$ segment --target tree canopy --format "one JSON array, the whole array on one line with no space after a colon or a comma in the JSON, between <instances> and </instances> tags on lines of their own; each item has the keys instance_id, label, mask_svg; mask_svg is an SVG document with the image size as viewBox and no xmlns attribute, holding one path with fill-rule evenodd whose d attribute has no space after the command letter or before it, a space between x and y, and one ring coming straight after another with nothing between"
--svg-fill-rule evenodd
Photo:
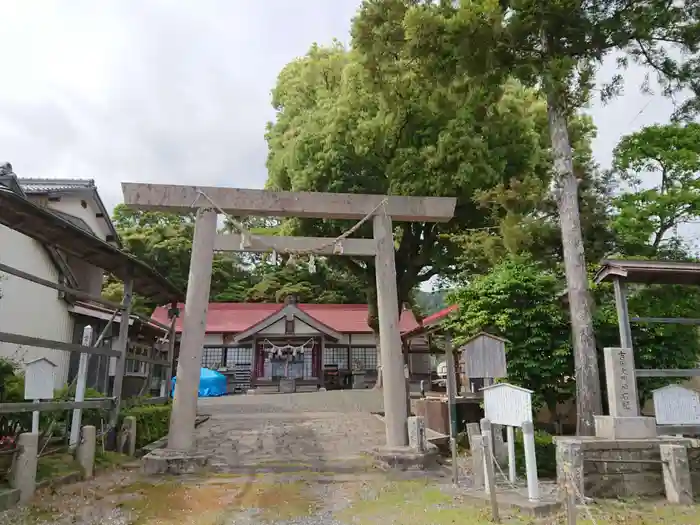
<instances>
[{"instance_id":1,"label":"tree canopy","mask_svg":"<svg viewBox=\"0 0 700 525\"><path fill-rule=\"evenodd\" d=\"M551 190L558 209L576 365L579 433L594 434L594 415L602 412L599 374L579 202L579 181L576 175L569 125L574 113L590 100L596 69L605 58L615 52L622 53L617 63L623 68L632 60L649 67L665 94L673 95L688 87L694 94L677 110L677 115L691 115L698 108L697 95L700 91L698 81L699 10L695 2L670 2L666 0L583 2L579 0L473 0L460 2L419 0L365 0L353 26L353 42L366 58L365 64L379 83L384 76L393 77L403 64L410 64L448 85L465 73L491 91L506 78L515 77L526 85L538 88L546 101L554 178ZM623 76L618 74L603 88L603 97L608 98L621 90Z\"/></svg>"},{"instance_id":2,"label":"tree canopy","mask_svg":"<svg viewBox=\"0 0 700 525\"><path fill-rule=\"evenodd\" d=\"M700 125L695 123L650 126L622 138L614 151L613 170L624 186L614 200L615 212L613 226L619 245L619 252L651 257L674 258L684 258L683 248L678 245L677 227L700 218Z\"/></svg>"},{"instance_id":3,"label":"tree canopy","mask_svg":"<svg viewBox=\"0 0 700 525\"><path fill-rule=\"evenodd\" d=\"M400 303L409 301L412 289L436 275L447 275L453 270L457 249L446 234L494 224L491 213L477 201L478 194L515 179L530 177L546 180L549 173L542 126L546 122L542 101L531 91L512 81L496 94L473 87L467 77L457 78L448 86L431 85L430 80L409 75L397 80L392 98L367 75L359 55L337 43L329 47L314 46L307 55L283 68L273 93L273 104L278 114L268 130L268 187L285 190L433 196L456 196L458 200L455 219L447 224L417 223L395 225L397 280ZM342 221L297 221L288 222L287 229L303 235L336 236L351 225ZM366 282L373 283L373 260L338 260ZM371 304L373 289L371 285L368 289ZM369 230L363 228L360 233L369 236Z\"/></svg>"},{"instance_id":4,"label":"tree canopy","mask_svg":"<svg viewBox=\"0 0 700 525\"><path fill-rule=\"evenodd\" d=\"M213 302L282 302L287 295L295 295L300 301L336 303L362 303L364 298L364 284L337 269L330 268L324 259L318 258L315 263L316 271L312 273L305 264L287 264L287 259L271 262L259 257L251 261L244 257L233 254L216 253L214 257L210 298ZM157 212L144 212L130 210L123 205L119 205L114 209L113 220L126 251L147 263L183 290L187 288L194 227L193 217ZM122 283L108 278L102 294L118 301L123 293ZM149 315L156 305L141 297L135 297L135 309ZM254 223L259 227L252 230L259 232L265 231L261 224Z\"/></svg>"}]
</instances>

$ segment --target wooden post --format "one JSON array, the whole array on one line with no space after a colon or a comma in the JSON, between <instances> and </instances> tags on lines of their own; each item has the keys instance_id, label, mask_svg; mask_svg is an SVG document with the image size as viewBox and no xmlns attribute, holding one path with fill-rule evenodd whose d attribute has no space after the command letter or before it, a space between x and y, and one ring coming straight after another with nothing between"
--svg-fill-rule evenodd
<instances>
[{"instance_id":1,"label":"wooden post","mask_svg":"<svg viewBox=\"0 0 700 525\"><path fill-rule=\"evenodd\" d=\"M84 401L87 376L88 354L84 353L80 355L76 386L75 401L80 402ZM69 444L71 449L77 448L80 440L82 409L78 408L73 410ZM89 325L84 327L82 342L82 346L92 346L93 328Z\"/></svg>"},{"instance_id":2,"label":"wooden post","mask_svg":"<svg viewBox=\"0 0 700 525\"><path fill-rule=\"evenodd\" d=\"M566 508L567 525L576 525L577 521L576 497L571 487L567 482L567 487L565 504Z\"/></svg>"},{"instance_id":3,"label":"wooden post","mask_svg":"<svg viewBox=\"0 0 700 525\"><path fill-rule=\"evenodd\" d=\"M125 372L128 343L129 324L132 307L133 285L133 280L130 276L124 282L124 290L120 320L120 324L116 350L120 352L120 356L116 358L115 373L112 395L115 399L114 406L110 418L109 447L112 451L116 446L117 427L120 408L122 397L122 389Z\"/></svg>"},{"instance_id":4,"label":"wooden post","mask_svg":"<svg viewBox=\"0 0 700 525\"><path fill-rule=\"evenodd\" d=\"M456 485L458 481L457 446L457 425L456 402L456 375L451 335L445 334L445 350L447 370L447 380L446 382L450 423L449 429L452 464L453 483Z\"/></svg>"},{"instance_id":5,"label":"wooden post","mask_svg":"<svg viewBox=\"0 0 700 525\"><path fill-rule=\"evenodd\" d=\"M534 436L534 427L532 422L527 421L522 424L527 479L528 497L530 501L535 501L539 500L539 489L536 459L536 452Z\"/></svg>"},{"instance_id":6,"label":"wooden post","mask_svg":"<svg viewBox=\"0 0 700 525\"><path fill-rule=\"evenodd\" d=\"M408 445L406 418L407 411L406 402L406 385L403 369L402 344L399 329L399 316L395 261L395 251L391 218L384 213L380 213L373 218L374 233L377 249L375 260L378 310L380 330L380 347L382 367L383 391L387 447L400 447Z\"/></svg>"},{"instance_id":7,"label":"wooden post","mask_svg":"<svg viewBox=\"0 0 700 525\"><path fill-rule=\"evenodd\" d=\"M176 335L176 324L179 313L177 310L177 305L173 302L170 309L171 317L170 331L168 335L169 339L168 344L168 365L166 369L165 379L166 383L165 388L165 397L170 399L171 393L171 388L172 374L174 362L174 350Z\"/></svg>"},{"instance_id":8,"label":"wooden post","mask_svg":"<svg viewBox=\"0 0 700 525\"><path fill-rule=\"evenodd\" d=\"M516 481L516 469L515 446L515 436L514 427L510 425L506 426L507 438L508 462L509 472L509 480L513 485Z\"/></svg>"},{"instance_id":9,"label":"wooden post","mask_svg":"<svg viewBox=\"0 0 700 525\"><path fill-rule=\"evenodd\" d=\"M493 455L491 445L491 435L487 436L485 431L483 431L481 439L483 445L484 460L485 482L485 489L489 496L492 514L492 518L495 523L501 523L497 499L494 468L493 463ZM482 418L482 425L485 420Z\"/></svg>"},{"instance_id":10,"label":"wooden post","mask_svg":"<svg viewBox=\"0 0 700 525\"><path fill-rule=\"evenodd\" d=\"M618 320L618 324L620 339L620 344L621 348L633 349L631 328L628 307L626 287L626 283L616 276L613 280L615 302Z\"/></svg>"},{"instance_id":11,"label":"wooden post","mask_svg":"<svg viewBox=\"0 0 700 525\"><path fill-rule=\"evenodd\" d=\"M196 415L199 379L210 290L214 244L217 222L217 212L210 209L197 209L187 293L185 312L176 380L176 385L168 437L168 449L190 450L194 443L194 427Z\"/></svg>"}]
</instances>

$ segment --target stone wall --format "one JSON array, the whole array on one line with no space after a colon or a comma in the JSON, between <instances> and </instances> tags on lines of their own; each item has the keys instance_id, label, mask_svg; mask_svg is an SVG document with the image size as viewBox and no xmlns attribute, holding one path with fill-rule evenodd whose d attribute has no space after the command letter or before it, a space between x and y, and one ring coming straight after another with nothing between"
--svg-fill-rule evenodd
<instances>
[{"instance_id":1,"label":"stone wall","mask_svg":"<svg viewBox=\"0 0 700 525\"><path fill-rule=\"evenodd\" d=\"M665 491L659 445L663 443L670 444L681 444L687 446L694 496L700 496L700 444L694 439L665 437L643 440L605 440L594 438L581 438L557 437L557 464L559 485L562 486L567 477L582 487L584 496L593 498L656 497L665 495ZM569 475L565 473L564 465L568 465ZM619 460L632 460L632 463L624 463ZM607 459L616 461L610 462L599 461ZM646 464L641 461L651 461Z\"/></svg>"}]
</instances>

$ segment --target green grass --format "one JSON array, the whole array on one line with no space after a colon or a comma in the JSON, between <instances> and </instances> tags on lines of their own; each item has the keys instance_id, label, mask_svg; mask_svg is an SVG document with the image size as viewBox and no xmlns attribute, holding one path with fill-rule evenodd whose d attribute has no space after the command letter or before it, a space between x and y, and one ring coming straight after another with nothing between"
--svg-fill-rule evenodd
<instances>
[{"instance_id":1,"label":"green grass","mask_svg":"<svg viewBox=\"0 0 700 525\"><path fill-rule=\"evenodd\" d=\"M119 453L108 451L103 452L100 448L95 455L95 470L103 471L113 468L118 468L124 465L135 461L135 458Z\"/></svg>"},{"instance_id":2,"label":"green grass","mask_svg":"<svg viewBox=\"0 0 700 525\"><path fill-rule=\"evenodd\" d=\"M40 457L38 461L37 474L36 478L38 482L48 479L60 477L77 472L82 474L82 468L70 453L63 453Z\"/></svg>"},{"instance_id":3,"label":"green grass","mask_svg":"<svg viewBox=\"0 0 700 525\"><path fill-rule=\"evenodd\" d=\"M427 482L417 481L377 484L369 493L357 494L358 498L347 508L337 514L336 518L348 524L383 523L398 525L449 525L457 523L467 523L471 525L487 525L492 523L490 509L485 506L462 501L444 493ZM578 512L577 525L611 524L616 525L700 525L700 505L686 507L669 505L663 502L621 501L605 501L588 507L594 522L582 507ZM500 514L503 525L564 525L566 521L563 515L537 519L501 509Z\"/></svg>"}]
</instances>

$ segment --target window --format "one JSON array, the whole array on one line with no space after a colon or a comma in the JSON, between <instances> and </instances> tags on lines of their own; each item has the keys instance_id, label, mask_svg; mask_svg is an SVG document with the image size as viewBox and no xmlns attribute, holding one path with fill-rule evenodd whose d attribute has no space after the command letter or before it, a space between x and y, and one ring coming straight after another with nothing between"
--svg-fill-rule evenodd
<instances>
[{"instance_id":1,"label":"window","mask_svg":"<svg viewBox=\"0 0 700 525\"><path fill-rule=\"evenodd\" d=\"M223 362L223 348L204 348L202 355L202 360L201 367L216 370L222 366Z\"/></svg>"},{"instance_id":2,"label":"window","mask_svg":"<svg viewBox=\"0 0 700 525\"><path fill-rule=\"evenodd\" d=\"M222 367L230 368L231 369L238 365L252 366L253 362L253 352L251 347L230 347L228 348L204 348L202 355L202 367L216 370Z\"/></svg>"},{"instance_id":3,"label":"window","mask_svg":"<svg viewBox=\"0 0 700 525\"><path fill-rule=\"evenodd\" d=\"M323 366L330 365L336 365L341 370L348 370L348 347L330 347L328 346L323 349Z\"/></svg>"},{"instance_id":4,"label":"window","mask_svg":"<svg viewBox=\"0 0 700 525\"><path fill-rule=\"evenodd\" d=\"M369 371L375 371L377 367L377 351L376 347L351 347L351 363L352 369L357 369Z\"/></svg>"},{"instance_id":5,"label":"window","mask_svg":"<svg viewBox=\"0 0 700 525\"><path fill-rule=\"evenodd\" d=\"M127 359L125 365L125 373L131 375L146 375L146 369L147 363L138 361L131 359Z\"/></svg>"},{"instance_id":6,"label":"window","mask_svg":"<svg viewBox=\"0 0 700 525\"><path fill-rule=\"evenodd\" d=\"M129 342L127 358L125 365L125 373L131 375L147 375L147 363L128 358L129 354L136 356L149 357L151 348L145 344L133 342Z\"/></svg>"},{"instance_id":7,"label":"window","mask_svg":"<svg viewBox=\"0 0 700 525\"><path fill-rule=\"evenodd\" d=\"M228 368L232 368L238 365L253 366L253 351L252 347L236 347L234 348L228 348L226 352L226 361L225 366Z\"/></svg>"}]
</instances>

